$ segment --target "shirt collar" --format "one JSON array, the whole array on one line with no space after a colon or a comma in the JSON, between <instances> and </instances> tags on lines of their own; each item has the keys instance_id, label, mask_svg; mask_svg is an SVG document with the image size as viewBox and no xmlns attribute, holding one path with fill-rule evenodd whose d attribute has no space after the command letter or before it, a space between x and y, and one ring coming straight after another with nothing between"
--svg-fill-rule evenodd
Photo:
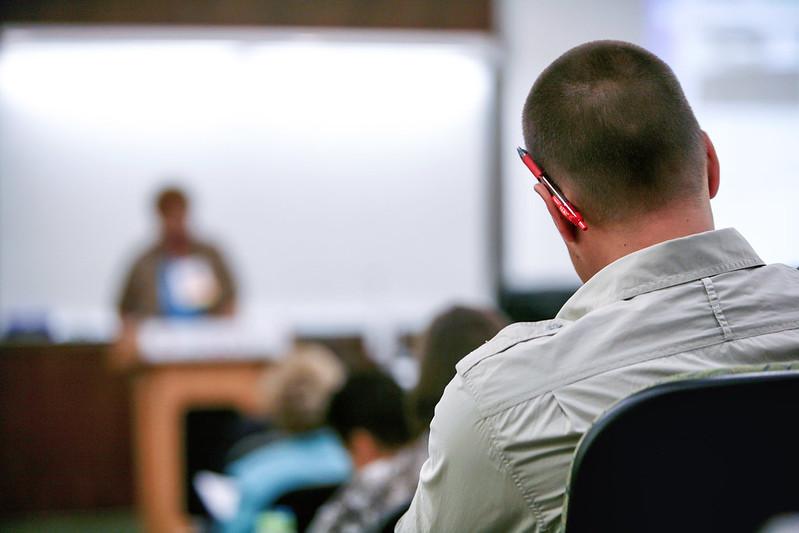
<instances>
[{"instance_id":1,"label":"shirt collar","mask_svg":"<svg viewBox=\"0 0 799 533\"><path fill-rule=\"evenodd\" d=\"M709 231L659 243L625 256L606 266L586 282L562 307L556 318L573 321L600 307L649 292L693 281L725 272L765 265L744 238L735 229L727 228L721 230Z\"/></svg>"}]
</instances>

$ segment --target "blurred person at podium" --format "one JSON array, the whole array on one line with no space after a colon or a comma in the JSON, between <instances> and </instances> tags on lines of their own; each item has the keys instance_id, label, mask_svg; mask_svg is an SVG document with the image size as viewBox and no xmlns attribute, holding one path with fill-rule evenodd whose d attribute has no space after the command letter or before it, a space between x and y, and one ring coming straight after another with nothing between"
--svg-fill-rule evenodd
<instances>
[{"instance_id":1,"label":"blurred person at podium","mask_svg":"<svg viewBox=\"0 0 799 533\"><path fill-rule=\"evenodd\" d=\"M128 272L118 304L118 310L124 323L152 317L186 318L210 315L233 315L235 308L236 290L233 278L222 254L212 245L195 239L188 226L189 198L183 190L169 186L157 194L154 206L160 222L160 234L158 240L137 257Z\"/></svg>"},{"instance_id":2,"label":"blurred person at podium","mask_svg":"<svg viewBox=\"0 0 799 533\"><path fill-rule=\"evenodd\" d=\"M189 230L188 219L190 203L187 194L177 187L166 187L155 196L154 209L159 219L160 234L156 242L138 256L129 269L118 302L118 310L121 320L121 330L110 351L111 365L123 370L138 360L137 325L140 320L151 318L181 318L188 319L205 316L231 316L235 313L236 293L235 283L223 256L214 246L196 239Z\"/></svg>"},{"instance_id":3,"label":"blurred person at podium","mask_svg":"<svg viewBox=\"0 0 799 533\"><path fill-rule=\"evenodd\" d=\"M141 320L157 318L189 320L210 316L231 316L235 313L236 293L235 283L223 256L217 248L195 237L189 226L190 200L185 191L175 187L165 187L155 195L153 209L158 218L159 232L154 242L137 256L128 270L118 301L118 311L122 322L118 337L109 352L110 364L120 370L125 370L141 362L139 327ZM191 475L194 471L220 463L236 429L239 418L238 414L228 409L191 409L186 412L182 423L184 466L186 473L185 485L190 488ZM187 494L187 507L190 512L197 512L202 509L196 495L189 490Z\"/></svg>"}]
</instances>

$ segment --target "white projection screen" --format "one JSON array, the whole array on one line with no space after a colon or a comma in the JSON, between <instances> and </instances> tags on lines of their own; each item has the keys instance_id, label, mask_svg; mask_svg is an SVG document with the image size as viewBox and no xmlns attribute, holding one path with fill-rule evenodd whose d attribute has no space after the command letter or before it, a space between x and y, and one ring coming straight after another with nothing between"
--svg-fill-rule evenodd
<instances>
[{"instance_id":1,"label":"white projection screen","mask_svg":"<svg viewBox=\"0 0 799 533\"><path fill-rule=\"evenodd\" d=\"M67 338L103 338L114 333L114 305L126 267L157 231L150 202L161 184L182 184L192 195L194 228L226 251L239 282L243 312L276 316L294 323L356 324L369 317L419 325L442 306L453 301L487 303L493 299L492 261L489 255L490 204L487 200L493 169L497 66L495 45L484 36L461 33L101 28L6 27L0 49L0 313L5 321L27 315L45 316Z\"/></svg>"}]
</instances>

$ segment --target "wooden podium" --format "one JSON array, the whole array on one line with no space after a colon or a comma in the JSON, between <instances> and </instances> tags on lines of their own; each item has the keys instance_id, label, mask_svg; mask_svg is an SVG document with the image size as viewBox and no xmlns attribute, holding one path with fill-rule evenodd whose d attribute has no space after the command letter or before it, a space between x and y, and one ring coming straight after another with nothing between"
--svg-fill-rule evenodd
<instances>
[{"instance_id":1,"label":"wooden podium","mask_svg":"<svg viewBox=\"0 0 799 533\"><path fill-rule=\"evenodd\" d=\"M118 366L130 371L132 382L134 446L134 465L137 505L145 530L149 533L181 533L194 531L190 517L185 510L184 477L185 479L183 417L191 409L222 407L230 407L249 414L264 413L264 407L258 385L273 364L267 356L255 357L209 356L206 346L203 354L195 358L185 356L185 346L180 347L181 357L176 360L144 353L141 331L129 329L123 333L112 354Z\"/></svg>"},{"instance_id":2,"label":"wooden podium","mask_svg":"<svg viewBox=\"0 0 799 533\"><path fill-rule=\"evenodd\" d=\"M208 361L197 363L146 365L138 369L133 378L134 452L137 503L146 531L154 533L179 533L193 531L189 517L185 511L183 447L183 415L191 409L214 407L232 407L245 412L255 412L259 406L258 383L269 364L264 362Z\"/></svg>"}]
</instances>

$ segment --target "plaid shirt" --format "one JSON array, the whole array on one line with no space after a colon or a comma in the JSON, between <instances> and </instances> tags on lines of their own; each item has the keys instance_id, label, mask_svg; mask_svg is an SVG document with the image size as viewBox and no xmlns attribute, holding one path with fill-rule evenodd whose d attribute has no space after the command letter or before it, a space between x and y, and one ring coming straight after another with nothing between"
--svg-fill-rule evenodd
<instances>
[{"instance_id":1,"label":"plaid shirt","mask_svg":"<svg viewBox=\"0 0 799 533\"><path fill-rule=\"evenodd\" d=\"M381 523L385 516L402 505L409 503L417 487L420 469L427 456L427 436L425 435L390 458L374 461L355 474L351 482L343 487L324 505L318 511L308 529L312 533L358 533L367 531Z\"/></svg>"}]
</instances>

